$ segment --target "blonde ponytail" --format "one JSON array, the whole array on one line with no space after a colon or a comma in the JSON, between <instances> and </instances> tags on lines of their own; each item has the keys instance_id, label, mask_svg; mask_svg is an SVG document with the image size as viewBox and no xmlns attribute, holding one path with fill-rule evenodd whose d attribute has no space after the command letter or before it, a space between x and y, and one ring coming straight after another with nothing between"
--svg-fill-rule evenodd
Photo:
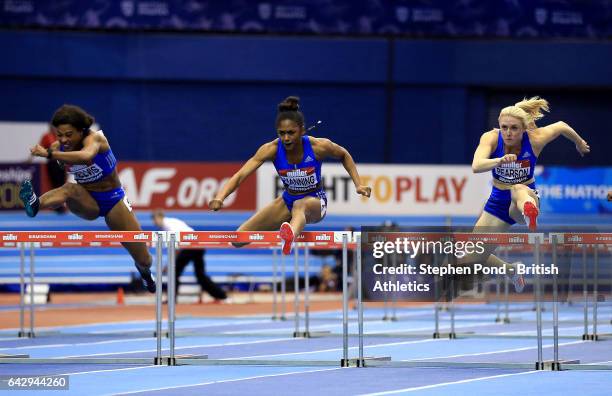
<instances>
[{"instance_id":1,"label":"blonde ponytail","mask_svg":"<svg viewBox=\"0 0 612 396\"><path fill-rule=\"evenodd\" d=\"M545 99L535 96L528 99L526 98L512 106L509 106L501 110L498 120L503 116L509 116L522 120L524 128L528 129L531 125L535 125L535 121L544 117L543 111L548 112L549 110L549 103Z\"/></svg>"},{"instance_id":2,"label":"blonde ponytail","mask_svg":"<svg viewBox=\"0 0 612 396\"><path fill-rule=\"evenodd\" d=\"M549 112L549 104L546 100L536 96L528 99L525 98L521 101L514 105L522 109L531 116L532 121L538 120L544 117L543 111Z\"/></svg>"}]
</instances>

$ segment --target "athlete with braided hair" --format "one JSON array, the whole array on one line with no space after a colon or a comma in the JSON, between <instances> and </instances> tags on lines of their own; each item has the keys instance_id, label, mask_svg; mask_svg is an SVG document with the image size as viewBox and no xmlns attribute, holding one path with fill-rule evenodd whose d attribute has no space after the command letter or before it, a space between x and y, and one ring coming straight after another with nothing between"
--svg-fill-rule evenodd
<instances>
[{"instance_id":1,"label":"athlete with braided hair","mask_svg":"<svg viewBox=\"0 0 612 396\"><path fill-rule=\"evenodd\" d=\"M223 202L243 181L266 161L272 161L283 183L285 190L282 195L256 213L239 227L238 231L262 231L279 229L279 235L283 242L282 254L289 254L295 237L301 233L306 224L317 223L324 218L327 208L327 199L322 185L321 172L322 161L327 158L339 159L354 183L357 193L370 198L371 188L362 184L355 164L352 157L346 149L327 139L314 137L306 135L304 117L299 108L299 98L290 96L278 105L278 113L276 119L277 138L261 146L254 155L230 179L209 203L210 210L216 211L222 208Z\"/></svg>"}]
</instances>

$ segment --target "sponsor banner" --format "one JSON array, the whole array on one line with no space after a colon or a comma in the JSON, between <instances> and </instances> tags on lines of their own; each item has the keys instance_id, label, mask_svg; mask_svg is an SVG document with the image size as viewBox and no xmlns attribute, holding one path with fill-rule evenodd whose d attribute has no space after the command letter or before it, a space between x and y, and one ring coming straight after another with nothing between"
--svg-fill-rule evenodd
<instances>
[{"instance_id":1,"label":"sponsor banner","mask_svg":"<svg viewBox=\"0 0 612 396\"><path fill-rule=\"evenodd\" d=\"M564 244L603 244L612 245L612 233L563 233L561 234L557 234L558 242Z\"/></svg>"},{"instance_id":2,"label":"sponsor banner","mask_svg":"<svg viewBox=\"0 0 612 396\"><path fill-rule=\"evenodd\" d=\"M19 198L20 183L25 179L31 179L35 191L41 191L41 173L40 164L17 163L15 164L0 164L0 210L23 210L23 205Z\"/></svg>"},{"instance_id":3,"label":"sponsor banner","mask_svg":"<svg viewBox=\"0 0 612 396\"><path fill-rule=\"evenodd\" d=\"M558 167L544 167L537 177L536 183L541 199L541 207L543 212L554 213L612 213L612 202L607 201L608 192L612 191L612 167L596 167L580 168Z\"/></svg>"},{"instance_id":4,"label":"sponsor banner","mask_svg":"<svg viewBox=\"0 0 612 396\"><path fill-rule=\"evenodd\" d=\"M67 247L71 244L78 244L88 242L149 242L153 241L153 233L146 231L85 231L81 232L63 231L18 231L14 232L0 232L0 241L4 243L27 242L38 242L67 243Z\"/></svg>"},{"instance_id":5,"label":"sponsor banner","mask_svg":"<svg viewBox=\"0 0 612 396\"><path fill-rule=\"evenodd\" d=\"M201 210L208 210L208 203L224 183L241 167L241 163L211 163L189 162L135 162L123 161L118 164L119 178L134 209L147 209L160 208L178 210L196 209ZM224 210L255 210L256 175L252 175L243 182L238 190L227 198L224 203Z\"/></svg>"},{"instance_id":6,"label":"sponsor banner","mask_svg":"<svg viewBox=\"0 0 612 396\"><path fill-rule=\"evenodd\" d=\"M277 231L249 232L226 232L204 231L193 231L191 232L181 232L179 238L179 242L194 243L212 243L235 242L243 243L244 242L252 242L256 243L261 242L269 243L270 242L274 243L282 241ZM295 242L310 242L333 243L335 232L326 231L318 231L314 232L308 231L302 233L295 238Z\"/></svg>"},{"instance_id":7,"label":"sponsor banner","mask_svg":"<svg viewBox=\"0 0 612 396\"><path fill-rule=\"evenodd\" d=\"M413 215L476 215L481 211L483 204L490 192L490 173L474 174L469 166L382 165L360 164L358 168L363 183L372 187L372 194L369 200L356 193L351 179L342 164L323 164L322 175L328 201L329 214L390 214ZM258 169L257 207L262 208L282 193L282 184L272 164L265 164Z\"/></svg>"}]
</instances>

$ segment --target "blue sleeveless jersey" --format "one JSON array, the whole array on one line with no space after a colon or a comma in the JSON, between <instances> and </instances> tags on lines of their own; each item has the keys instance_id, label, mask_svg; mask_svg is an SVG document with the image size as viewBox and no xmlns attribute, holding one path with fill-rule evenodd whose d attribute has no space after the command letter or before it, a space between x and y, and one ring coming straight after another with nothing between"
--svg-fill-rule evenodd
<instances>
[{"instance_id":1,"label":"blue sleeveless jersey","mask_svg":"<svg viewBox=\"0 0 612 396\"><path fill-rule=\"evenodd\" d=\"M276 157L273 163L286 191L292 194L304 194L322 190L321 170L322 162L317 160L313 150L308 135L302 136L303 158L299 164L289 164L287 158L285 147L279 139Z\"/></svg>"},{"instance_id":2,"label":"blue sleeveless jersey","mask_svg":"<svg viewBox=\"0 0 612 396\"><path fill-rule=\"evenodd\" d=\"M66 164L67 172L73 175L77 184L85 184L97 182L101 180L113 172L116 167L117 161L110 147L109 150L105 152L98 152L91 162L88 164ZM64 152L63 147L60 146L60 150Z\"/></svg>"},{"instance_id":3,"label":"blue sleeveless jersey","mask_svg":"<svg viewBox=\"0 0 612 396\"><path fill-rule=\"evenodd\" d=\"M524 132L522 137L521 148L516 161L502 164L492 169L492 177L502 183L511 185L523 183L533 178L535 165L536 167L537 158L533 151L529 138L528 133ZM498 135L498 142L495 151L491 154L490 158L499 158L504 156L504 142L500 131Z\"/></svg>"}]
</instances>

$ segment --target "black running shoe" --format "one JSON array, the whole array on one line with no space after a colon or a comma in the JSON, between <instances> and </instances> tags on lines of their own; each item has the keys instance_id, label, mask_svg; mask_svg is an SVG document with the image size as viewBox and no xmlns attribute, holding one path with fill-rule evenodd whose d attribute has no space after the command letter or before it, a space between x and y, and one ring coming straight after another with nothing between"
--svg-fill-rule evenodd
<instances>
[{"instance_id":1,"label":"black running shoe","mask_svg":"<svg viewBox=\"0 0 612 396\"><path fill-rule=\"evenodd\" d=\"M152 274L149 268L142 267L137 264L135 264L135 265L141 276L144 288L151 293L155 293L156 291L156 284L152 276Z\"/></svg>"},{"instance_id":2,"label":"black running shoe","mask_svg":"<svg viewBox=\"0 0 612 396\"><path fill-rule=\"evenodd\" d=\"M22 180L21 187L19 192L19 196L24 205L26 213L29 217L35 217L38 212L39 208L39 200L37 196L34 191L31 181L28 179Z\"/></svg>"}]
</instances>

